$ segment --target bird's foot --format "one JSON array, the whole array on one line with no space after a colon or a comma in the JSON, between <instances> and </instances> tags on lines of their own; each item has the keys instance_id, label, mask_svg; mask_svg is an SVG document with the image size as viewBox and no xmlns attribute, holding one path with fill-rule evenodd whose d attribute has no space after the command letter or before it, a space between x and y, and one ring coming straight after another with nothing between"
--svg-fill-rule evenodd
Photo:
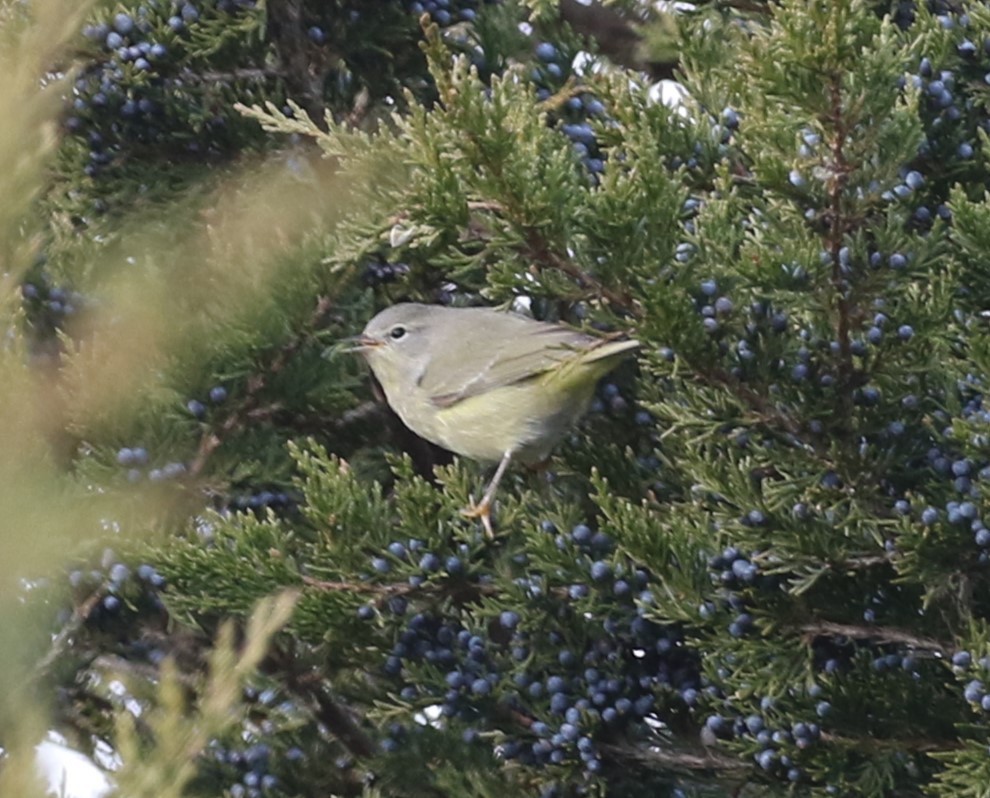
<instances>
[{"instance_id":1,"label":"bird's foot","mask_svg":"<svg viewBox=\"0 0 990 798\"><path fill-rule=\"evenodd\" d=\"M484 498L480 503L475 503L472 496L470 505L461 510L461 515L470 519L480 519L483 527L488 538L494 538L494 534L491 519L491 502Z\"/></svg>"}]
</instances>

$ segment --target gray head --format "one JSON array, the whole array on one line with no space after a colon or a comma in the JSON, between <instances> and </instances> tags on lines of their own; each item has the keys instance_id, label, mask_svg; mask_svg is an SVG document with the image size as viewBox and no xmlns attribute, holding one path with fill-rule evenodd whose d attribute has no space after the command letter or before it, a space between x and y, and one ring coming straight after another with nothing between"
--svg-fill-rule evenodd
<instances>
[{"instance_id":1,"label":"gray head","mask_svg":"<svg viewBox=\"0 0 990 798\"><path fill-rule=\"evenodd\" d=\"M444 337L446 329L439 322L445 319L446 308L414 303L401 303L385 309L370 320L357 340L358 349L368 362L378 379L386 388L406 385L415 380L424 369L430 358L433 344Z\"/></svg>"}]
</instances>

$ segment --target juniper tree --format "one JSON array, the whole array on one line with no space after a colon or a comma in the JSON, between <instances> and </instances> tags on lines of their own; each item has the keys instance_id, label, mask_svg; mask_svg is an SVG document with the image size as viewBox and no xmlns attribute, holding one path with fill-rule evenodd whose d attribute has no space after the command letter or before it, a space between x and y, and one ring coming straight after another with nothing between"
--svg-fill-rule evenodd
<instances>
[{"instance_id":1,"label":"juniper tree","mask_svg":"<svg viewBox=\"0 0 990 798\"><path fill-rule=\"evenodd\" d=\"M101 739L123 755L120 790L132 794L255 795L986 795L990 783L988 581L990 543L982 485L990 476L983 382L988 371L986 146L990 11L984 4L792 0L771 4L702 4L676 13L535 3L150 4L96 10L60 66L69 68L61 143L42 197L11 229L42 253L22 284L23 308L3 364L11 412L29 415L32 378L59 396L17 451L36 455L54 506L43 522L83 540L39 585L40 562L4 573L32 579L27 606L55 637L11 650L38 667L4 705L5 745L24 744L10 719L25 695L54 696L55 719L85 750ZM400 300L501 306L596 331L634 334L644 344L638 361L600 384L592 410L541 474L513 471L499 490L494 541L460 512L488 474L417 440L381 405L361 365L335 345L382 307ZM653 79L674 69L686 92L676 108L658 101ZM20 537L33 516L15 513Z\"/></svg>"}]
</instances>

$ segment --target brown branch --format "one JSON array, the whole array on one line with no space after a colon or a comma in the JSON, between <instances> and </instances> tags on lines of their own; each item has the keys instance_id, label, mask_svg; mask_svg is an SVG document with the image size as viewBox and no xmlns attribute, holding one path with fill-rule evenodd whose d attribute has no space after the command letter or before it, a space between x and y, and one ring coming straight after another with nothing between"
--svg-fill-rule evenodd
<instances>
[{"instance_id":1,"label":"brown branch","mask_svg":"<svg viewBox=\"0 0 990 798\"><path fill-rule=\"evenodd\" d=\"M379 584L352 582L346 581L321 580L314 577L303 575L302 580L305 584L326 592L346 592L368 594L386 597L400 595L405 595L415 591L422 591L425 585L414 587L406 583L386 584Z\"/></svg>"},{"instance_id":2,"label":"brown branch","mask_svg":"<svg viewBox=\"0 0 990 798\"><path fill-rule=\"evenodd\" d=\"M387 405L373 401L367 401L345 412L339 418L328 418L324 415L316 413L304 415L285 411L281 405L274 405L260 409L251 418L256 418L263 413L266 419L279 426L289 428L298 433L306 435L324 435L329 432L338 433L346 432L361 427L362 441L374 433L383 433L387 428Z\"/></svg>"},{"instance_id":3,"label":"brown branch","mask_svg":"<svg viewBox=\"0 0 990 798\"><path fill-rule=\"evenodd\" d=\"M264 664L264 671L277 677L284 676L284 682L288 692L311 704L316 718L327 729L355 756L366 758L372 756L375 751L374 743L361 727L355 716L344 704L331 697L327 685L327 681L318 671L301 662L294 650L278 647L271 651Z\"/></svg>"},{"instance_id":4,"label":"brown branch","mask_svg":"<svg viewBox=\"0 0 990 798\"><path fill-rule=\"evenodd\" d=\"M724 8L757 14L769 14L771 5L770 1L764 2L757 0L717 0L712 4L718 8Z\"/></svg>"},{"instance_id":5,"label":"brown branch","mask_svg":"<svg viewBox=\"0 0 990 798\"><path fill-rule=\"evenodd\" d=\"M695 371L696 375L711 384L733 392L741 399L748 404L752 411L758 414L762 422L772 426L778 426L795 436L799 435L801 431L800 425L790 416L784 412L767 398L721 369L707 369L703 371Z\"/></svg>"},{"instance_id":6,"label":"brown branch","mask_svg":"<svg viewBox=\"0 0 990 798\"><path fill-rule=\"evenodd\" d=\"M48 671L63 655L72 644L75 638L107 593L107 585L103 584L75 608L72 615L53 639L46 654L41 658L31 672L29 678L36 681Z\"/></svg>"},{"instance_id":7,"label":"brown branch","mask_svg":"<svg viewBox=\"0 0 990 798\"><path fill-rule=\"evenodd\" d=\"M157 683L161 678L161 671L158 666L147 662L132 660L116 655L104 654L95 658L90 665L90 669L104 669L115 674L123 674L151 684ZM180 684L189 690L194 691L198 689L200 681L197 676L177 667L171 676Z\"/></svg>"},{"instance_id":8,"label":"brown branch","mask_svg":"<svg viewBox=\"0 0 990 798\"><path fill-rule=\"evenodd\" d=\"M267 38L272 44L289 92L310 117L313 123L326 130L325 107L322 90L326 72L325 64L318 63L323 59L313 57L315 53L306 33L305 16L301 0L269 0L266 4Z\"/></svg>"},{"instance_id":9,"label":"brown branch","mask_svg":"<svg viewBox=\"0 0 990 798\"><path fill-rule=\"evenodd\" d=\"M706 749L700 753L689 751L648 748L635 748L624 746L603 746L601 751L615 755L616 759L630 760L642 765L688 772L704 772L743 775L752 771L750 766L743 760L724 755L713 749ZM909 750L922 753L945 750L953 750L963 747L963 743L952 740L934 740L922 738L892 738L888 740L871 737L865 738L850 738L824 732L820 735L822 742L854 748L869 748L879 750Z\"/></svg>"},{"instance_id":10,"label":"brown branch","mask_svg":"<svg viewBox=\"0 0 990 798\"><path fill-rule=\"evenodd\" d=\"M617 8L603 5L597 2L584 3L577 0L562 0L559 4L560 16L574 31L595 43L596 49L616 64L632 70L647 72L653 80L672 79L679 62L677 58L661 60L651 59L643 46L644 40L635 25L635 20L630 20Z\"/></svg>"},{"instance_id":11,"label":"brown branch","mask_svg":"<svg viewBox=\"0 0 990 798\"><path fill-rule=\"evenodd\" d=\"M372 423L376 421L380 422L384 413L383 406L379 403L370 401L366 401L357 407L347 411L338 419L331 420L330 425L336 430L343 430L362 423Z\"/></svg>"},{"instance_id":12,"label":"brown branch","mask_svg":"<svg viewBox=\"0 0 990 798\"><path fill-rule=\"evenodd\" d=\"M880 643L891 643L905 645L918 650L944 656L952 647L933 638L920 637L899 629L888 627L870 627L822 621L803 625L799 628L807 643L817 637L832 637L843 636L860 640L870 640Z\"/></svg>"},{"instance_id":13,"label":"brown branch","mask_svg":"<svg viewBox=\"0 0 990 798\"><path fill-rule=\"evenodd\" d=\"M369 758L375 753L375 747L373 741L368 737L351 715L343 706L335 701L322 688L309 691L319 710L319 718L352 753L363 758Z\"/></svg>"},{"instance_id":14,"label":"brown branch","mask_svg":"<svg viewBox=\"0 0 990 798\"><path fill-rule=\"evenodd\" d=\"M207 431L202 437L196 455L191 462L188 472L190 476L194 477L201 473L209 457L221 444L221 439L211 431Z\"/></svg>"},{"instance_id":15,"label":"brown branch","mask_svg":"<svg viewBox=\"0 0 990 798\"><path fill-rule=\"evenodd\" d=\"M847 420L851 415L851 380L853 372L850 333L850 305L848 296L849 288L848 280L843 276L840 255L848 222L844 215L842 199L848 176L852 168L845 157L845 147L847 135L842 98L841 76L832 74L828 83L830 110L827 121L835 127L835 137L831 148L830 183L828 189L829 220L828 247L832 265L831 282L836 299L836 335L839 346L839 396L843 405L841 417Z\"/></svg>"},{"instance_id":16,"label":"brown branch","mask_svg":"<svg viewBox=\"0 0 990 798\"><path fill-rule=\"evenodd\" d=\"M887 554L881 555L872 555L847 558L840 563L834 566L833 570L837 570L840 568L847 570L864 570L878 566L886 566L891 564L891 557Z\"/></svg>"},{"instance_id":17,"label":"brown branch","mask_svg":"<svg viewBox=\"0 0 990 798\"><path fill-rule=\"evenodd\" d=\"M675 78L680 59L675 57L660 59L652 58L644 44L644 38L636 26L637 21L613 6L607 6L595 1L561 0L559 4L560 17L577 33L595 43L597 50L616 64L633 70L646 72L655 80ZM712 5L718 9L726 8L740 12L764 15L769 13L770 3L757 0L716 0Z\"/></svg>"},{"instance_id":18,"label":"brown branch","mask_svg":"<svg viewBox=\"0 0 990 798\"><path fill-rule=\"evenodd\" d=\"M614 745L603 745L600 750L620 760L634 761L642 765L666 769L696 772L700 771L728 773L746 773L751 768L742 760L723 755L712 749L706 749L700 752L681 750L662 749L657 747L633 747Z\"/></svg>"},{"instance_id":19,"label":"brown branch","mask_svg":"<svg viewBox=\"0 0 990 798\"><path fill-rule=\"evenodd\" d=\"M902 738L894 737L887 739L873 737L853 738L845 737L822 731L820 739L824 742L834 745L843 745L851 748L866 749L880 751L898 751L907 750L923 753L935 751L958 750L965 747L965 743L955 740L933 740L922 738Z\"/></svg>"},{"instance_id":20,"label":"brown branch","mask_svg":"<svg viewBox=\"0 0 990 798\"><path fill-rule=\"evenodd\" d=\"M555 252L538 230L527 225L518 223L525 231L526 239L525 244L526 256L541 264L557 270L571 278L583 289L590 289L600 297L605 299L613 306L637 318L641 317L642 311L629 294L615 292L581 269L570 259ZM506 216L510 215L510 210L502 202L487 200L475 200L467 202L468 210L488 211ZM393 222L402 221L397 216Z\"/></svg>"},{"instance_id":21,"label":"brown branch","mask_svg":"<svg viewBox=\"0 0 990 798\"><path fill-rule=\"evenodd\" d=\"M354 128L359 128L373 107L370 93L366 87L360 90L354 100L353 106L346 116L344 121L347 126Z\"/></svg>"},{"instance_id":22,"label":"brown branch","mask_svg":"<svg viewBox=\"0 0 990 798\"><path fill-rule=\"evenodd\" d=\"M526 244L529 257L538 262L560 271L575 281L580 288L592 290L611 305L637 318L641 317L642 311L629 294L620 294L612 290L582 270L570 260L554 252L544 238L534 228L528 228Z\"/></svg>"},{"instance_id":23,"label":"brown branch","mask_svg":"<svg viewBox=\"0 0 990 798\"><path fill-rule=\"evenodd\" d=\"M344 581L322 580L302 574L301 579L307 585L326 592L347 592L377 596L381 599L397 596L403 596L416 593L423 594L446 593L462 602L476 597L498 595L497 587L472 583L452 585L434 582L426 582L418 586L414 586L407 583L378 584ZM566 589L561 587L560 592L562 596L566 595Z\"/></svg>"},{"instance_id":24,"label":"brown branch","mask_svg":"<svg viewBox=\"0 0 990 798\"><path fill-rule=\"evenodd\" d=\"M194 477L201 473L209 458L222 444L225 438L246 426L248 422L271 417L281 409L280 403L261 404L258 397L269 381L269 377L283 371L291 359L305 343L311 339L313 332L321 327L331 307L331 300L325 296L321 296L299 334L276 350L264 373L253 374L247 381L244 399L230 413L219 426L206 429L203 434L197 452L189 468L189 476Z\"/></svg>"},{"instance_id":25,"label":"brown branch","mask_svg":"<svg viewBox=\"0 0 990 798\"><path fill-rule=\"evenodd\" d=\"M602 52L618 64L625 65L638 61L634 56L636 49L643 37L636 31L631 23L615 8L604 6L596 1L586 4L573 0L562 0L559 4L561 18L577 32L595 40L598 44ZM641 64L632 68L642 68Z\"/></svg>"},{"instance_id":26,"label":"brown branch","mask_svg":"<svg viewBox=\"0 0 990 798\"><path fill-rule=\"evenodd\" d=\"M227 83L240 80L249 80L260 81L275 78L283 78L287 75L283 70L264 68L239 68L226 71L210 71L198 73L189 70L182 73L181 77L183 82L216 83Z\"/></svg>"}]
</instances>

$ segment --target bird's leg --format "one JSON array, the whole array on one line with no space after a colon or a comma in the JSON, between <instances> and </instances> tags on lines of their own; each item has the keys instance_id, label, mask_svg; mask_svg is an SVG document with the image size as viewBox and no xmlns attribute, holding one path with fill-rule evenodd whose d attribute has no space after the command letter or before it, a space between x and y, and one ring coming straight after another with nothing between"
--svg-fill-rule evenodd
<instances>
[{"instance_id":1,"label":"bird's leg","mask_svg":"<svg viewBox=\"0 0 990 798\"><path fill-rule=\"evenodd\" d=\"M512 451L507 451L503 456L480 502L476 504L472 502L472 506L465 508L461 513L467 517L480 519L487 535L490 538L494 537L491 521L491 505L499 484L512 458Z\"/></svg>"}]
</instances>

